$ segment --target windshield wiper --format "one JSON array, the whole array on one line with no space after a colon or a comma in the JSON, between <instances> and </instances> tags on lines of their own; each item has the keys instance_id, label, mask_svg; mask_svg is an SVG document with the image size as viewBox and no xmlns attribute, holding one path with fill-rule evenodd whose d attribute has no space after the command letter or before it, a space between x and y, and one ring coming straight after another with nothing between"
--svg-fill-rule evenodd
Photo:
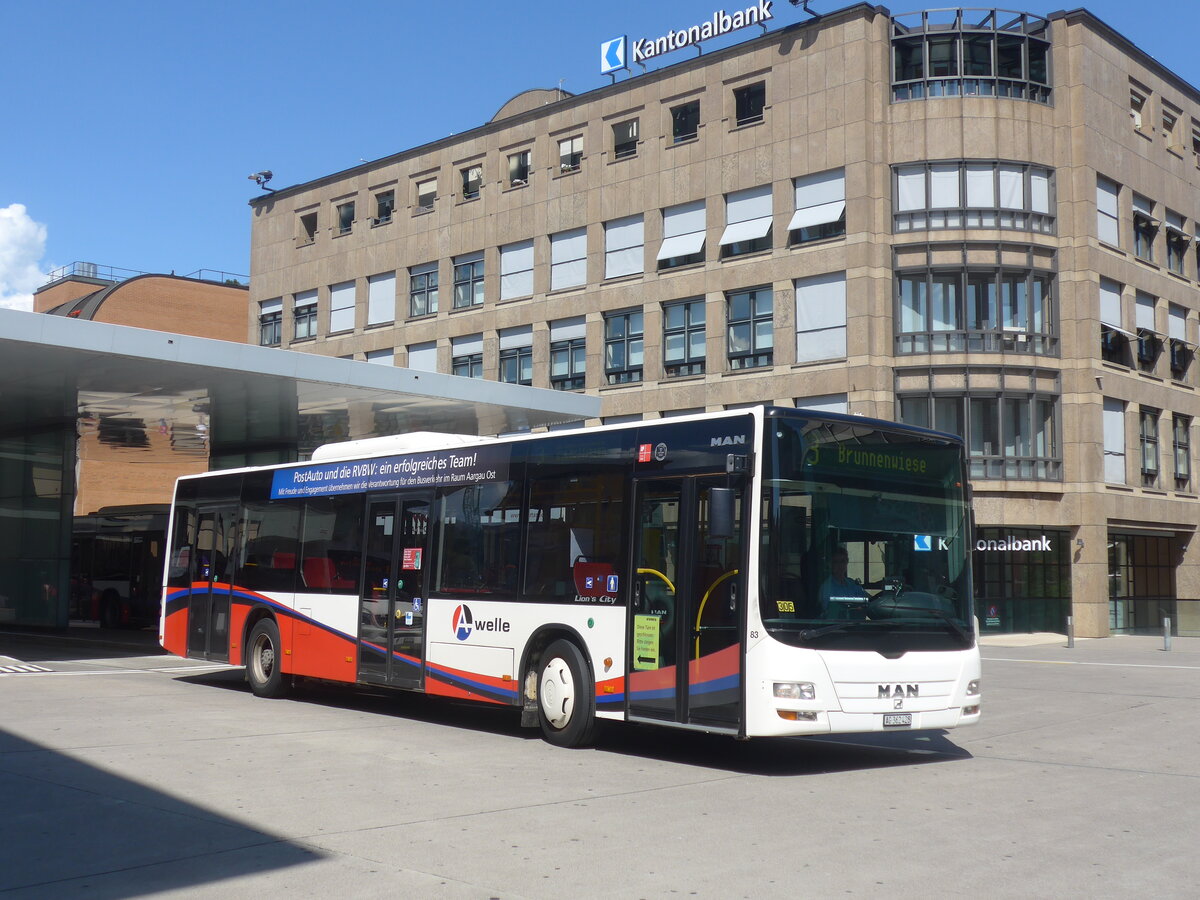
<instances>
[{"instance_id":1,"label":"windshield wiper","mask_svg":"<svg viewBox=\"0 0 1200 900\"><path fill-rule=\"evenodd\" d=\"M964 629L956 619L942 610L934 607L899 605L888 606L889 612L896 611L908 611L933 614L965 643L969 645L973 639L973 635Z\"/></svg>"},{"instance_id":2,"label":"windshield wiper","mask_svg":"<svg viewBox=\"0 0 1200 900\"><path fill-rule=\"evenodd\" d=\"M863 624L865 620L846 620L815 629L804 629L799 632L799 637L805 641L811 640L821 636L846 630L852 626Z\"/></svg>"}]
</instances>

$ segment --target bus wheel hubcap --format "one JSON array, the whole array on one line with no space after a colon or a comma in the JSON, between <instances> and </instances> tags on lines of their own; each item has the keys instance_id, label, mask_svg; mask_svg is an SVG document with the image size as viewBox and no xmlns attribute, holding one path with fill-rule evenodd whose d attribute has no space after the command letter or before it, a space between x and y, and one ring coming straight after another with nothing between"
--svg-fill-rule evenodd
<instances>
[{"instance_id":1,"label":"bus wheel hubcap","mask_svg":"<svg viewBox=\"0 0 1200 900\"><path fill-rule=\"evenodd\" d=\"M575 699L575 690L570 670L566 662L560 658L555 658L548 663L543 672L540 699L541 708L546 718L553 727L562 728L570 721Z\"/></svg>"}]
</instances>

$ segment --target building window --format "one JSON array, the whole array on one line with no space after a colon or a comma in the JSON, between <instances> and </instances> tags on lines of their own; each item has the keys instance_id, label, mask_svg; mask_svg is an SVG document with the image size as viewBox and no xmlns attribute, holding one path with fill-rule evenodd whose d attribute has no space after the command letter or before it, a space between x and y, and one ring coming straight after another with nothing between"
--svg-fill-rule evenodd
<instances>
[{"instance_id":1,"label":"building window","mask_svg":"<svg viewBox=\"0 0 1200 900\"><path fill-rule=\"evenodd\" d=\"M260 346L277 346L281 345L282 325L282 298L275 298L260 302L259 331L259 340Z\"/></svg>"},{"instance_id":2,"label":"building window","mask_svg":"<svg viewBox=\"0 0 1200 900\"><path fill-rule=\"evenodd\" d=\"M994 228L1053 233L1055 229L1053 210L1053 171L1040 166L993 161L953 161L899 166L895 167L894 196L894 231L899 232L929 229Z\"/></svg>"},{"instance_id":3,"label":"building window","mask_svg":"<svg viewBox=\"0 0 1200 900\"><path fill-rule=\"evenodd\" d=\"M499 378L501 382L532 386L532 326L515 327L499 331Z\"/></svg>"},{"instance_id":4,"label":"building window","mask_svg":"<svg viewBox=\"0 0 1200 900\"><path fill-rule=\"evenodd\" d=\"M703 297L664 305L664 341L663 354L664 370L667 377L675 377L704 374L706 366L706 303Z\"/></svg>"},{"instance_id":5,"label":"building window","mask_svg":"<svg viewBox=\"0 0 1200 900\"><path fill-rule=\"evenodd\" d=\"M514 187L527 185L530 175L530 167L531 153L528 149L508 155L508 179L510 187Z\"/></svg>"},{"instance_id":6,"label":"building window","mask_svg":"<svg viewBox=\"0 0 1200 900\"><path fill-rule=\"evenodd\" d=\"M1052 356L1059 350L1056 332L1057 306L1053 274L1039 271L972 267L968 269L948 268L896 272L896 350L897 354L955 352L1013 352Z\"/></svg>"},{"instance_id":7,"label":"building window","mask_svg":"<svg viewBox=\"0 0 1200 900\"><path fill-rule=\"evenodd\" d=\"M528 240L500 247L500 300L506 300L533 295L533 277L534 257L533 240Z\"/></svg>"},{"instance_id":8,"label":"building window","mask_svg":"<svg viewBox=\"0 0 1200 900\"><path fill-rule=\"evenodd\" d=\"M811 241L841 236L846 233L845 209L845 178L843 168L805 176L794 180L795 202L795 212L788 226L789 242L792 246Z\"/></svg>"},{"instance_id":9,"label":"building window","mask_svg":"<svg viewBox=\"0 0 1200 900\"><path fill-rule=\"evenodd\" d=\"M436 341L431 341L408 346L408 355L407 368L419 371L430 372L437 372L437 346Z\"/></svg>"},{"instance_id":10,"label":"building window","mask_svg":"<svg viewBox=\"0 0 1200 900\"><path fill-rule=\"evenodd\" d=\"M1139 409L1140 433L1139 437L1142 484L1147 487L1156 487L1158 482L1159 460L1158 419L1160 414L1159 410L1143 406Z\"/></svg>"},{"instance_id":11,"label":"building window","mask_svg":"<svg viewBox=\"0 0 1200 900\"><path fill-rule=\"evenodd\" d=\"M343 235L347 234L352 231L355 218L355 205L354 201L350 201L336 206L337 230L337 235Z\"/></svg>"},{"instance_id":12,"label":"building window","mask_svg":"<svg viewBox=\"0 0 1200 900\"><path fill-rule=\"evenodd\" d=\"M415 267L410 270L409 309L409 316L414 318L436 313L438 309L438 268L437 263L431 263Z\"/></svg>"},{"instance_id":13,"label":"building window","mask_svg":"<svg viewBox=\"0 0 1200 900\"><path fill-rule=\"evenodd\" d=\"M771 245L772 217L772 198L770 184L726 195L726 225L720 240L722 259L769 249Z\"/></svg>"},{"instance_id":14,"label":"building window","mask_svg":"<svg viewBox=\"0 0 1200 900\"><path fill-rule=\"evenodd\" d=\"M368 277L368 296L366 325L371 326L395 321L396 295L396 272L389 272Z\"/></svg>"},{"instance_id":15,"label":"building window","mask_svg":"<svg viewBox=\"0 0 1200 900\"><path fill-rule=\"evenodd\" d=\"M1130 114L1134 129L1143 132L1146 124L1145 118L1148 111L1147 102L1149 92L1145 89L1130 84Z\"/></svg>"},{"instance_id":16,"label":"building window","mask_svg":"<svg viewBox=\"0 0 1200 900\"><path fill-rule=\"evenodd\" d=\"M1105 397L1103 401L1103 431L1104 477L1106 482L1112 484L1126 484L1125 459L1125 403L1118 399Z\"/></svg>"},{"instance_id":17,"label":"building window","mask_svg":"<svg viewBox=\"0 0 1200 900\"><path fill-rule=\"evenodd\" d=\"M726 294L727 342L729 365L733 370L769 366L773 365L773 294L769 288L758 288Z\"/></svg>"},{"instance_id":18,"label":"building window","mask_svg":"<svg viewBox=\"0 0 1200 900\"><path fill-rule=\"evenodd\" d=\"M1149 262L1154 262L1153 246L1159 223L1153 215L1153 201L1135 193L1132 200L1133 206L1133 240L1134 252L1137 257Z\"/></svg>"},{"instance_id":19,"label":"building window","mask_svg":"<svg viewBox=\"0 0 1200 900\"><path fill-rule=\"evenodd\" d=\"M462 377L475 378L479 379L483 378L483 348L482 333L452 338L452 374Z\"/></svg>"},{"instance_id":20,"label":"building window","mask_svg":"<svg viewBox=\"0 0 1200 900\"><path fill-rule=\"evenodd\" d=\"M461 195L464 200L474 199L479 196L482 182L482 165L472 165L460 170L461 180Z\"/></svg>"},{"instance_id":21,"label":"building window","mask_svg":"<svg viewBox=\"0 0 1200 900\"><path fill-rule=\"evenodd\" d=\"M1200 167L1200 123L1193 118L1191 128L1191 142L1192 152L1197 166Z\"/></svg>"},{"instance_id":22,"label":"building window","mask_svg":"<svg viewBox=\"0 0 1200 900\"><path fill-rule=\"evenodd\" d=\"M300 231L297 239L299 244L310 244L315 242L318 225L318 215L315 211L310 213L302 214L299 218Z\"/></svg>"},{"instance_id":23,"label":"building window","mask_svg":"<svg viewBox=\"0 0 1200 900\"><path fill-rule=\"evenodd\" d=\"M374 225L380 225L389 223L392 219L395 206L395 194L394 190L386 190L375 195L376 207L376 213L372 223Z\"/></svg>"},{"instance_id":24,"label":"building window","mask_svg":"<svg viewBox=\"0 0 1200 900\"><path fill-rule=\"evenodd\" d=\"M1050 23L1042 17L993 9L962 9L924 11L892 18L892 96L893 102L955 96L988 96L1048 103L1050 99Z\"/></svg>"},{"instance_id":25,"label":"building window","mask_svg":"<svg viewBox=\"0 0 1200 900\"><path fill-rule=\"evenodd\" d=\"M583 153L583 139L581 135L559 141L560 172L564 173L577 171L580 167Z\"/></svg>"},{"instance_id":26,"label":"building window","mask_svg":"<svg viewBox=\"0 0 1200 900\"><path fill-rule=\"evenodd\" d=\"M330 286L330 333L352 331L355 326L355 281L348 281Z\"/></svg>"},{"instance_id":27,"label":"building window","mask_svg":"<svg viewBox=\"0 0 1200 900\"><path fill-rule=\"evenodd\" d=\"M1118 283L1101 277L1099 287L1099 303L1101 330L1101 356L1103 360L1122 365L1131 365L1129 346L1130 339L1135 335L1125 329L1123 324L1122 303L1122 286Z\"/></svg>"},{"instance_id":28,"label":"building window","mask_svg":"<svg viewBox=\"0 0 1200 900\"><path fill-rule=\"evenodd\" d=\"M698 99L670 108L673 144L695 139L698 135L698 130L700 122L700 103Z\"/></svg>"},{"instance_id":29,"label":"building window","mask_svg":"<svg viewBox=\"0 0 1200 900\"><path fill-rule=\"evenodd\" d=\"M1058 481L1063 477L1057 427L1059 399L1057 394L1003 389L999 390L969 390L965 393L924 392L897 395L901 421L917 426L934 428L963 436L967 443L971 479ZM1002 382L1026 380L1021 373L1006 372Z\"/></svg>"},{"instance_id":30,"label":"building window","mask_svg":"<svg viewBox=\"0 0 1200 900\"><path fill-rule=\"evenodd\" d=\"M1170 609L1176 597L1176 552L1173 548L1174 538L1165 536L1116 534L1110 527L1108 539L1109 626L1114 633L1136 633L1157 634L1161 628L1164 609Z\"/></svg>"},{"instance_id":31,"label":"building window","mask_svg":"<svg viewBox=\"0 0 1200 900\"><path fill-rule=\"evenodd\" d=\"M706 217L705 202L700 200L663 209L663 240L657 256L658 269L663 270L704 261L704 246L706 238Z\"/></svg>"},{"instance_id":32,"label":"building window","mask_svg":"<svg viewBox=\"0 0 1200 900\"><path fill-rule=\"evenodd\" d=\"M605 278L614 278L644 272L644 217L640 214L605 223Z\"/></svg>"},{"instance_id":33,"label":"building window","mask_svg":"<svg viewBox=\"0 0 1200 900\"><path fill-rule=\"evenodd\" d=\"M484 305L484 262L482 252L454 260L454 290L453 309L459 309Z\"/></svg>"},{"instance_id":34,"label":"building window","mask_svg":"<svg viewBox=\"0 0 1200 900\"><path fill-rule=\"evenodd\" d=\"M846 332L846 277L844 271L795 280L796 363L843 358L847 355Z\"/></svg>"},{"instance_id":35,"label":"building window","mask_svg":"<svg viewBox=\"0 0 1200 900\"><path fill-rule=\"evenodd\" d=\"M765 81L734 89L733 93L736 125L741 126L762 121L766 102Z\"/></svg>"},{"instance_id":36,"label":"building window","mask_svg":"<svg viewBox=\"0 0 1200 900\"><path fill-rule=\"evenodd\" d=\"M1164 103L1162 107L1162 113L1161 120L1163 136L1168 147L1172 149L1181 149L1178 135L1179 121L1181 115L1180 111L1169 107Z\"/></svg>"},{"instance_id":37,"label":"building window","mask_svg":"<svg viewBox=\"0 0 1200 900\"><path fill-rule=\"evenodd\" d=\"M585 335L585 319L582 316L550 323L550 381L552 389L563 390L582 390L585 386L586 364Z\"/></svg>"},{"instance_id":38,"label":"building window","mask_svg":"<svg viewBox=\"0 0 1200 900\"><path fill-rule=\"evenodd\" d=\"M1176 490L1186 491L1190 489L1190 433L1191 417L1174 413L1172 418L1173 440L1174 474Z\"/></svg>"},{"instance_id":39,"label":"building window","mask_svg":"<svg viewBox=\"0 0 1200 900\"><path fill-rule=\"evenodd\" d=\"M607 384L624 384L642 381L643 351L643 314L640 310L605 315L605 371Z\"/></svg>"},{"instance_id":40,"label":"building window","mask_svg":"<svg viewBox=\"0 0 1200 900\"><path fill-rule=\"evenodd\" d=\"M1137 355L1139 366L1143 371L1153 372L1163 345L1162 339L1156 328L1156 298L1139 290L1135 297L1135 322L1137 338Z\"/></svg>"},{"instance_id":41,"label":"building window","mask_svg":"<svg viewBox=\"0 0 1200 900\"><path fill-rule=\"evenodd\" d=\"M317 293L314 289L300 293L295 295L293 313L294 333L293 340L302 340L316 337L317 331Z\"/></svg>"},{"instance_id":42,"label":"building window","mask_svg":"<svg viewBox=\"0 0 1200 900\"><path fill-rule=\"evenodd\" d=\"M1185 264L1190 237L1184 229L1184 217L1168 208L1165 213L1166 231L1167 266L1170 271L1179 275L1185 275Z\"/></svg>"},{"instance_id":43,"label":"building window","mask_svg":"<svg viewBox=\"0 0 1200 900\"><path fill-rule=\"evenodd\" d=\"M639 121L637 118L614 124L612 128L614 156L617 159L625 159L636 155L639 136Z\"/></svg>"},{"instance_id":44,"label":"building window","mask_svg":"<svg viewBox=\"0 0 1200 900\"><path fill-rule=\"evenodd\" d=\"M586 256L587 252L587 239L586 228L579 228L551 235L551 290L557 290L585 285L587 278Z\"/></svg>"},{"instance_id":45,"label":"building window","mask_svg":"<svg viewBox=\"0 0 1200 900\"><path fill-rule=\"evenodd\" d=\"M1097 233L1100 241L1116 247L1120 247L1119 232L1118 205L1119 187L1116 183L1102 176L1098 176L1096 194L1097 216Z\"/></svg>"},{"instance_id":46,"label":"building window","mask_svg":"<svg viewBox=\"0 0 1200 900\"><path fill-rule=\"evenodd\" d=\"M1168 304L1168 336L1170 347L1169 363L1173 379L1181 382L1186 378L1188 369L1192 360L1193 352L1191 347L1187 341L1187 308L1174 304Z\"/></svg>"},{"instance_id":47,"label":"building window","mask_svg":"<svg viewBox=\"0 0 1200 900\"><path fill-rule=\"evenodd\" d=\"M395 366L395 353L394 348L386 348L377 350L367 351L365 354L365 361L372 364L380 365Z\"/></svg>"},{"instance_id":48,"label":"building window","mask_svg":"<svg viewBox=\"0 0 1200 900\"><path fill-rule=\"evenodd\" d=\"M437 183L436 179L430 179L416 183L416 208L414 212L418 214L431 211L434 207L437 195Z\"/></svg>"}]
</instances>

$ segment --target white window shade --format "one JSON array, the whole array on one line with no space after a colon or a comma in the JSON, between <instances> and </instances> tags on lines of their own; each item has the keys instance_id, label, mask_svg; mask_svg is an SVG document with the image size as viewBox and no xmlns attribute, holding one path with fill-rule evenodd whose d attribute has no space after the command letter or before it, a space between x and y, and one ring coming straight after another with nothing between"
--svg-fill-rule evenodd
<instances>
[{"instance_id":1,"label":"white window shade","mask_svg":"<svg viewBox=\"0 0 1200 900\"><path fill-rule=\"evenodd\" d=\"M318 293L315 289L296 293L294 299L294 307L301 307L318 303Z\"/></svg>"},{"instance_id":2,"label":"white window shade","mask_svg":"<svg viewBox=\"0 0 1200 900\"><path fill-rule=\"evenodd\" d=\"M1105 482L1119 484L1125 483L1125 440L1124 401L1105 397L1103 403L1103 426L1104 470Z\"/></svg>"},{"instance_id":3,"label":"white window shade","mask_svg":"<svg viewBox=\"0 0 1200 900\"><path fill-rule=\"evenodd\" d=\"M1106 279L1101 279L1099 291L1100 295L1100 321L1104 324L1118 329L1122 329L1121 300L1121 289L1119 285Z\"/></svg>"},{"instance_id":4,"label":"white window shade","mask_svg":"<svg viewBox=\"0 0 1200 900\"><path fill-rule=\"evenodd\" d=\"M910 167L897 170L897 210L901 211L926 209L925 181L926 179L924 167Z\"/></svg>"},{"instance_id":5,"label":"white window shade","mask_svg":"<svg viewBox=\"0 0 1200 900\"><path fill-rule=\"evenodd\" d=\"M608 222L605 227L606 244L605 251L605 277L610 278L644 272L644 221L641 214Z\"/></svg>"},{"instance_id":6,"label":"white window shade","mask_svg":"<svg viewBox=\"0 0 1200 900\"><path fill-rule=\"evenodd\" d=\"M999 207L1006 209L1024 209L1023 173L1020 167L1014 166L1001 165L998 169L999 195Z\"/></svg>"},{"instance_id":7,"label":"white window shade","mask_svg":"<svg viewBox=\"0 0 1200 900\"><path fill-rule=\"evenodd\" d=\"M720 239L721 246L764 238L770 231L772 223L772 197L770 184L759 187L733 193L727 196L726 209L726 227Z\"/></svg>"},{"instance_id":8,"label":"white window shade","mask_svg":"<svg viewBox=\"0 0 1200 900\"><path fill-rule=\"evenodd\" d=\"M840 200L796 210L788 226L789 231L814 227L839 221L844 214L846 204L844 200Z\"/></svg>"},{"instance_id":9,"label":"white window shade","mask_svg":"<svg viewBox=\"0 0 1200 900\"><path fill-rule=\"evenodd\" d=\"M797 210L808 207L827 204L845 200L845 183L844 170L839 169L801 177L794 180L795 196L795 206Z\"/></svg>"},{"instance_id":10,"label":"white window shade","mask_svg":"<svg viewBox=\"0 0 1200 900\"><path fill-rule=\"evenodd\" d=\"M452 355L456 357L474 354L483 352L483 338L482 333L477 333L453 338L451 342L452 350Z\"/></svg>"},{"instance_id":11,"label":"white window shade","mask_svg":"<svg viewBox=\"0 0 1200 900\"><path fill-rule=\"evenodd\" d=\"M1169 326L1168 337L1174 340L1186 341L1186 327L1187 313L1186 309L1173 304L1169 306Z\"/></svg>"},{"instance_id":12,"label":"white window shade","mask_svg":"<svg viewBox=\"0 0 1200 900\"><path fill-rule=\"evenodd\" d=\"M437 346L435 341L411 345L408 349L408 368L420 371L431 372L437 372Z\"/></svg>"},{"instance_id":13,"label":"white window shade","mask_svg":"<svg viewBox=\"0 0 1200 900\"><path fill-rule=\"evenodd\" d=\"M550 338L551 342L580 339L584 338L586 333L586 322L583 316L555 321L550 323Z\"/></svg>"},{"instance_id":14,"label":"white window shade","mask_svg":"<svg viewBox=\"0 0 1200 900\"><path fill-rule=\"evenodd\" d=\"M533 295L533 273L534 257L533 240L528 240L500 247L500 300Z\"/></svg>"},{"instance_id":15,"label":"white window shade","mask_svg":"<svg viewBox=\"0 0 1200 900\"><path fill-rule=\"evenodd\" d=\"M657 256L657 261L695 254L703 249L706 236L706 213L705 204L703 200L666 208L663 213L663 229L664 239Z\"/></svg>"},{"instance_id":16,"label":"white window shade","mask_svg":"<svg viewBox=\"0 0 1200 900\"><path fill-rule=\"evenodd\" d=\"M930 206L935 209L956 208L960 206L959 168L958 164L935 164L930 167Z\"/></svg>"},{"instance_id":17,"label":"white window shade","mask_svg":"<svg viewBox=\"0 0 1200 900\"><path fill-rule=\"evenodd\" d=\"M551 235L551 290L555 290L584 285L586 281L586 257L587 249L586 228L580 228Z\"/></svg>"},{"instance_id":18,"label":"white window shade","mask_svg":"<svg viewBox=\"0 0 1200 900\"><path fill-rule=\"evenodd\" d=\"M264 315L282 312L283 304L282 296L260 302L260 314Z\"/></svg>"},{"instance_id":19,"label":"white window shade","mask_svg":"<svg viewBox=\"0 0 1200 900\"><path fill-rule=\"evenodd\" d=\"M1038 170L1032 170L1030 174L1031 202L1031 209L1035 212L1048 214L1050 210L1050 179L1048 173Z\"/></svg>"},{"instance_id":20,"label":"white window shade","mask_svg":"<svg viewBox=\"0 0 1200 900\"><path fill-rule=\"evenodd\" d=\"M330 286L330 332L348 331L354 329L355 282L349 281Z\"/></svg>"},{"instance_id":21,"label":"white window shade","mask_svg":"<svg viewBox=\"0 0 1200 900\"><path fill-rule=\"evenodd\" d=\"M1132 199L1132 205L1134 210L1148 217L1153 217L1153 202L1147 198L1137 194L1133 194Z\"/></svg>"},{"instance_id":22,"label":"white window shade","mask_svg":"<svg viewBox=\"0 0 1200 900\"><path fill-rule=\"evenodd\" d=\"M848 398L846 394L827 394L794 399L796 408L815 411L848 414Z\"/></svg>"},{"instance_id":23,"label":"white window shade","mask_svg":"<svg viewBox=\"0 0 1200 900\"><path fill-rule=\"evenodd\" d=\"M996 207L994 168L990 165L974 165L968 164L966 168L966 202L968 208L984 209Z\"/></svg>"},{"instance_id":24,"label":"white window shade","mask_svg":"<svg viewBox=\"0 0 1200 900\"><path fill-rule=\"evenodd\" d=\"M796 362L803 362L844 357L846 353L846 281L844 272L838 272L795 280Z\"/></svg>"},{"instance_id":25,"label":"white window shade","mask_svg":"<svg viewBox=\"0 0 1200 900\"><path fill-rule=\"evenodd\" d=\"M396 278L395 272L390 272L373 276L368 279L368 297L367 326L394 321L395 315Z\"/></svg>"},{"instance_id":26,"label":"white window shade","mask_svg":"<svg viewBox=\"0 0 1200 900\"><path fill-rule=\"evenodd\" d=\"M1118 215L1118 186L1106 179L1100 178L1097 184L1097 206L1100 211L1114 217Z\"/></svg>"},{"instance_id":27,"label":"white window shade","mask_svg":"<svg viewBox=\"0 0 1200 900\"><path fill-rule=\"evenodd\" d=\"M365 355L366 362L379 365L394 365L394 348L371 351L367 351Z\"/></svg>"},{"instance_id":28,"label":"white window shade","mask_svg":"<svg viewBox=\"0 0 1200 900\"><path fill-rule=\"evenodd\" d=\"M1135 315L1135 324L1137 328L1155 332L1155 298L1139 293L1136 298Z\"/></svg>"},{"instance_id":29,"label":"white window shade","mask_svg":"<svg viewBox=\"0 0 1200 900\"><path fill-rule=\"evenodd\" d=\"M505 350L532 347L532 326L522 326L499 330L499 350Z\"/></svg>"}]
</instances>

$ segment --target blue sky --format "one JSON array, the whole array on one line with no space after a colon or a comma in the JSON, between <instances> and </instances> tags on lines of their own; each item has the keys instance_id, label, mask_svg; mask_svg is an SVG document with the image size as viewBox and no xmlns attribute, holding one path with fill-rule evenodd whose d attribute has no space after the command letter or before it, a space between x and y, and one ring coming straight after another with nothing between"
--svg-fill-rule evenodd
<instances>
[{"instance_id":1,"label":"blue sky","mask_svg":"<svg viewBox=\"0 0 1200 900\"><path fill-rule=\"evenodd\" d=\"M23 307L50 270L80 260L133 270L186 274L202 269L249 273L249 199L259 192L247 175L270 168L276 187L303 182L485 123L511 97L528 88L558 86L578 94L609 83L599 72L599 44L613 36L653 37L706 20L715 9L741 9L742 0L691 0L497 3L471 0L455 3L359 0L221 3L117 0L0 0L6 90L0 114L0 305ZM1193 84L1200 85L1194 34L1200 16L1191 3L1100 1L1085 7ZM799 8L775 0L773 29L808 18ZM847 6L847 0L810 0L814 11L827 12ZM1013 5L1039 15L1072 6ZM890 5L895 14L944 4ZM685 59L693 50L663 56L662 65Z\"/></svg>"}]
</instances>

